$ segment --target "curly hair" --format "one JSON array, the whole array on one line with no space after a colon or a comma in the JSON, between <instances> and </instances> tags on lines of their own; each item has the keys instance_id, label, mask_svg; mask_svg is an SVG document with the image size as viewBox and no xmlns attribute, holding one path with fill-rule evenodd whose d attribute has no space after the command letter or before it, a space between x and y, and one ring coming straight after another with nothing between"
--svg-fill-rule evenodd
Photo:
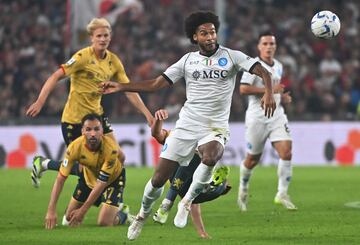
<instances>
[{"instance_id":1,"label":"curly hair","mask_svg":"<svg viewBox=\"0 0 360 245\"><path fill-rule=\"evenodd\" d=\"M198 43L193 38L193 37L198 27L203 24L208 23L212 23L215 27L217 33L220 25L219 17L213 13L211 12L195 12L191 14L185 19L185 30L186 36L190 39L191 43L196 44Z\"/></svg>"}]
</instances>

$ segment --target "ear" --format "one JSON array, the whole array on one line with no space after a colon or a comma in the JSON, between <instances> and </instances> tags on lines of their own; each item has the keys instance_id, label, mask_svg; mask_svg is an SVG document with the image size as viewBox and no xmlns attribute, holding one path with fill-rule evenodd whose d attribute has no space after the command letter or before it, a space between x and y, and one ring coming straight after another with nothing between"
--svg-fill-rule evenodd
<instances>
[{"instance_id":1,"label":"ear","mask_svg":"<svg viewBox=\"0 0 360 245\"><path fill-rule=\"evenodd\" d=\"M193 34L193 40L197 42L198 40L197 39L197 35L195 34Z\"/></svg>"}]
</instances>

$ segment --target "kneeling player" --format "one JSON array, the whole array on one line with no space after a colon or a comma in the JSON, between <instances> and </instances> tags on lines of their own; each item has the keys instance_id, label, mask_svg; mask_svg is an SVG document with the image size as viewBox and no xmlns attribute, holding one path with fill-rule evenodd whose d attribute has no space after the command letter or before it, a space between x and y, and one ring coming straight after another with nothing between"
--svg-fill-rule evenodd
<instances>
[{"instance_id":1,"label":"kneeling player","mask_svg":"<svg viewBox=\"0 0 360 245\"><path fill-rule=\"evenodd\" d=\"M81 175L72 197L68 205L63 221L64 225L76 226L81 224L85 215L90 207L94 205L98 206L102 204L99 214L97 223L101 226L111 226L119 224L124 220L119 210L119 206L122 201L122 196L124 185L125 177L122 164L118 158L119 151L117 143L110 137L104 136L101 117L95 114L88 114L82 120L82 136L78 138L70 144L66 151L64 159L53 187L45 220L45 229L52 229L56 226L57 220L56 205L65 182L74 164L77 162L81 163L82 169Z\"/></svg>"}]
</instances>

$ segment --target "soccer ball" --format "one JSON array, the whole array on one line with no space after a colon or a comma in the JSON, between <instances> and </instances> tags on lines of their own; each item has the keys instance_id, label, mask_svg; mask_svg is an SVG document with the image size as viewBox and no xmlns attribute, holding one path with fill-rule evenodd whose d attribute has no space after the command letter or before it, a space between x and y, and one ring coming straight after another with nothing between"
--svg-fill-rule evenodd
<instances>
[{"instance_id":1,"label":"soccer ball","mask_svg":"<svg viewBox=\"0 0 360 245\"><path fill-rule=\"evenodd\" d=\"M329 39L334 37L339 33L341 24L339 19L336 14L335 14L330 11L324 10L326 11L321 11L315 14L311 21L311 29L313 33L316 37L325 39Z\"/></svg>"}]
</instances>

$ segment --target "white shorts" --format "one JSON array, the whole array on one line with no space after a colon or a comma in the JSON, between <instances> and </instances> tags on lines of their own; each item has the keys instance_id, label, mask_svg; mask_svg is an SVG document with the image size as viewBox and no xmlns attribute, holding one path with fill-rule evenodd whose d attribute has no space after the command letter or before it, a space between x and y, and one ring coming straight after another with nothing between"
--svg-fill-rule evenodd
<instances>
[{"instance_id":1,"label":"white shorts","mask_svg":"<svg viewBox=\"0 0 360 245\"><path fill-rule=\"evenodd\" d=\"M181 128L176 128L171 130L170 134L167 138L161 152L160 157L170 160L178 162L180 166L187 166L193 157L194 154L198 147L209 142L213 141L217 141L225 147L225 145L229 138L229 131L226 129L209 129L193 130Z\"/></svg>"},{"instance_id":2,"label":"white shorts","mask_svg":"<svg viewBox=\"0 0 360 245\"><path fill-rule=\"evenodd\" d=\"M245 131L246 147L248 153L252 155L257 155L263 152L264 147L267 139L268 139L272 142L281 141L290 141L292 140L289 128L288 127L288 121L286 115L284 114L274 120L270 122L264 122L256 120L247 120L245 125L246 129Z\"/></svg>"}]
</instances>

